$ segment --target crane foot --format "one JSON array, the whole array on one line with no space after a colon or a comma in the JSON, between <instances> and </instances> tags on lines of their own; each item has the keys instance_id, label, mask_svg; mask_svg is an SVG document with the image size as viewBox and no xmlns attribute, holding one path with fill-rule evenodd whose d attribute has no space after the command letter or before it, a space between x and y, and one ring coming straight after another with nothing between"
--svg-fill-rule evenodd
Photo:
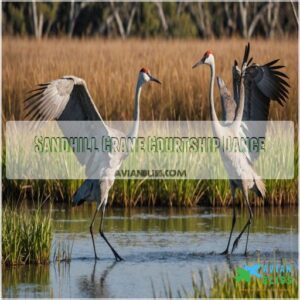
<instances>
[{"instance_id":1,"label":"crane foot","mask_svg":"<svg viewBox=\"0 0 300 300\"><path fill-rule=\"evenodd\" d=\"M117 252L114 252L115 257L116 261L123 261L124 259L122 257L121 258Z\"/></svg>"},{"instance_id":2,"label":"crane foot","mask_svg":"<svg viewBox=\"0 0 300 300\"><path fill-rule=\"evenodd\" d=\"M220 255L228 255L228 247L227 249L220 253Z\"/></svg>"}]
</instances>

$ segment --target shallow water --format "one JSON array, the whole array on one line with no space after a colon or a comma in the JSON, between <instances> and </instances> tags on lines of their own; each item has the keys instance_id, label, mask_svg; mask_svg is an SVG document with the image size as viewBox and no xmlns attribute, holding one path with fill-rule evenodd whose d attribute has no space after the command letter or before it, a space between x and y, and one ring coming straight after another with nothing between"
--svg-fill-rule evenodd
<instances>
[{"instance_id":1,"label":"shallow water","mask_svg":"<svg viewBox=\"0 0 300 300\"><path fill-rule=\"evenodd\" d=\"M113 254L98 233L99 221L94 224L95 242L100 260L95 262L89 228L94 207L86 205L72 210L58 208L53 211L55 232L53 245L59 241L74 241L71 263L52 263L48 266L30 266L16 267L3 270L2 287L4 297L140 297L167 296L166 288L170 285L174 296L183 288L192 295L192 278L198 279L201 270L207 288L212 284L210 274L215 267L220 274L224 275L237 266L257 261L257 257L266 262L284 259L298 263L298 208L259 208L254 210L254 221L251 228L248 247L249 253L246 258L243 254L245 245L246 233L242 238L233 255L225 257L218 254L226 247L231 225L231 209L196 208L192 209L107 209L104 229L108 239L125 261L115 263ZM247 210L239 210L233 239L247 221Z\"/></svg>"}]
</instances>

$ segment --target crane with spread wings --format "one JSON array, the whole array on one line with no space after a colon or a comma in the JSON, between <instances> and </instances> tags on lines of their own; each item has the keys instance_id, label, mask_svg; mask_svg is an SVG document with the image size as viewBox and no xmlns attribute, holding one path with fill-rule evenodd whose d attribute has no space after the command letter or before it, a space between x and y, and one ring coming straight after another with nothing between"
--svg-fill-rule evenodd
<instances>
[{"instance_id":1,"label":"crane with spread wings","mask_svg":"<svg viewBox=\"0 0 300 300\"><path fill-rule=\"evenodd\" d=\"M271 100L273 100L281 105L285 103L288 97L288 91L289 85L287 81L288 76L280 70L285 66L277 64L279 60L277 59L263 65L259 65L253 62L252 58L249 59L250 47L249 42L245 49L241 70L238 66L237 60L235 61L232 69L233 81L233 97L232 97L223 80L219 77L217 79L221 100L223 122L219 122L214 105L215 58L213 54L210 50L206 51L204 55L193 67L194 68L200 65L208 65L210 68L210 88L209 93L210 113L212 121L213 132L216 137L220 138L229 136L239 138L243 136L250 136L255 133L258 127L252 122L245 124L246 121L267 121L269 116L269 111ZM245 250L246 255L247 250L249 231L253 216L248 197L248 191L252 190L260 197L265 197L265 184L261 178L254 169L253 162L259 157L259 151L234 153L221 151L221 156L226 170L230 178L230 184L232 196L232 201L233 213L231 230L227 246L225 250L222 254L228 254L231 239L236 220L235 196L237 187L241 189L249 212L249 217L247 222L240 233L234 241L231 254L238 245L240 239L244 232L248 229ZM264 135L266 131L266 122L262 122L260 132Z\"/></svg>"},{"instance_id":2,"label":"crane with spread wings","mask_svg":"<svg viewBox=\"0 0 300 300\"><path fill-rule=\"evenodd\" d=\"M36 121L51 121L55 120L60 122L60 128L64 133L68 133L68 126L62 125L64 121L93 121L97 122L97 126L98 134L110 137L128 137L134 140L138 134L140 114L140 98L142 87L147 82L155 82L160 84L159 80L152 76L147 68L142 68L139 73L135 93L134 116L134 121L133 126L128 134L122 132L107 125L102 118L88 90L86 83L83 79L73 76L66 76L38 86L25 101L26 119ZM120 167L126 156L119 152L110 153L101 161L99 159L99 154L91 156L88 160L84 157L77 155L78 160L86 167L88 164L94 172L99 170L98 164L101 163L102 174L99 179L88 177L74 194L72 201L73 206L79 205L86 201L96 201L97 205L90 226L90 234L91 234L95 259L98 259L93 234L93 225L98 212L102 210L99 232L113 253L117 261L122 260L121 256L117 252L109 242L104 234L103 224L105 211L109 192L115 180L115 173ZM93 126L88 126L86 130L92 130Z\"/></svg>"}]
</instances>

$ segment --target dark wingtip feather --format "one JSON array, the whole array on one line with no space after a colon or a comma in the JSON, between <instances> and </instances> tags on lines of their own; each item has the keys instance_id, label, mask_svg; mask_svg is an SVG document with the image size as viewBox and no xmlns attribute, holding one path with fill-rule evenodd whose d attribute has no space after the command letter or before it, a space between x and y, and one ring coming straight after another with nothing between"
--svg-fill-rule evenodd
<instances>
[{"instance_id":1,"label":"dark wingtip feather","mask_svg":"<svg viewBox=\"0 0 300 300\"><path fill-rule=\"evenodd\" d=\"M40 96L38 95L42 94L42 92L38 92L36 93L35 93L31 95L24 100L25 103L30 100L37 96ZM33 92L32 90L31 92Z\"/></svg>"},{"instance_id":2,"label":"dark wingtip feather","mask_svg":"<svg viewBox=\"0 0 300 300\"><path fill-rule=\"evenodd\" d=\"M283 65L277 65L275 66L270 66L270 69L274 70L279 69L287 67Z\"/></svg>"},{"instance_id":3,"label":"dark wingtip feather","mask_svg":"<svg viewBox=\"0 0 300 300\"><path fill-rule=\"evenodd\" d=\"M268 66L269 67L273 65L279 61L281 59L276 59L272 61L265 64L264 66Z\"/></svg>"},{"instance_id":4,"label":"dark wingtip feather","mask_svg":"<svg viewBox=\"0 0 300 300\"><path fill-rule=\"evenodd\" d=\"M42 84L37 84L35 89L31 90L29 90L25 93L28 94L35 92L43 92L49 85L49 83L40 83Z\"/></svg>"},{"instance_id":5,"label":"dark wingtip feather","mask_svg":"<svg viewBox=\"0 0 300 300\"><path fill-rule=\"evenodd\" d=\"M278 76L283 77L289 79L289 77L284 73L280 71L276 71L272 70L272 73L277 75Z\"/></svg>"},{"instance_id":6,"label":"dark wingtip feather","mask_svg":"<svg viewBox=\"0 0 300 300\"><path fill-rule=\"evenodd\" d=\"M277 86L277 96L275 100L280 103L282 107L286 101L287 101L289 93L288 88L290 88L290 86L286 79L290 79L289 78L285 73L277 70L282 68L285 66L277 65L275 64L280 60L278 59L277 59L270 62L265 65L268 69L271 75L275 81Z\"/></svg>"},{"instance_id":7,"label":"dark wingtip feather","mask_svg":"<svg viewBox=\"0 0 300 300\"><path fill-rule=\"evenodd\" d=\"M290 88L290 86L288 82L279 76L276 76L277 81L281 82L279 83L281 84L289 88Z\"/></svg>"},{"instance_id":8,"label":"dark wingtip feather","mask_svg":"<svg viewBox=\"0 0 300 300\"><path fill-rule=\"evenodd\" d=\"M250 51L250 43L248 42L249 43L245 46L245 50L243 59L242 66L245 64L248 59Z\"/></svg>"},{"instance_id":9,"label":"dark wingtip feather","mask_svg":"<svg viewBox=\"0 0 300 300\"><path fill-rule=\"evenodd\" d=\"M43 92L44 91L46 87L39 87L37 88L26 92L26 94L27 94L35 92Z\"/></svg>"},{"instance_id":10,"label":"dark wingtip feather","mask_svg":"<svg viewBox=\"0 0 300 300\"><path fill-rule=\"evenodd\" d=\"M283 99L284 103L283 103L281 99L277 99L277 101L283 108L284 106L284 104L286 101L287 100Z\"/></svg>"},{"instance_id":11,"label":"dark wingtip feather","mask_svg":"<svg viewBox=\"0 0 300 300\"><path fill-rule=\"evenodd\" d=\"M253 57L251 57L247 63L247 66L249 66L253 60Z\"/></svg>"}]
</instances>

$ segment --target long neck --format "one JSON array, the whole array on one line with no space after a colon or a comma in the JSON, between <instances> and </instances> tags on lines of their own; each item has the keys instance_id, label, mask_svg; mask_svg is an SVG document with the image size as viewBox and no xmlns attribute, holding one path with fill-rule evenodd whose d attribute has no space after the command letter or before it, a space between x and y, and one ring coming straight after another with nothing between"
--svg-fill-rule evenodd
<instances>
[{"instance_id":1,"label":"long neck","mask_svg":"<svg viewBox=\"0 0 300 300\"><path fill-rule=\"evenodd\" d=\"M135 96L134 109L134 114L133 118L134 124L128 135L128 136L133 138L137 137L139 125L140 115L140 98L142 87L142 83L141 79L139 79L136 86Z\"/></svg>"},{"instance_id":2,"label":"long neck","mask_svg":"<svg viewBox=\"0 0 300 300\"><path fill-rule=\"evenodd\" d=\"M214 89L215 71L215 65L213 60L212 64L210 64L211 73L210 84L209 100L210 102L210 110L212 121L218 121L218 120L215 109L214 104Z\"/></svg>"}]
</instances>

